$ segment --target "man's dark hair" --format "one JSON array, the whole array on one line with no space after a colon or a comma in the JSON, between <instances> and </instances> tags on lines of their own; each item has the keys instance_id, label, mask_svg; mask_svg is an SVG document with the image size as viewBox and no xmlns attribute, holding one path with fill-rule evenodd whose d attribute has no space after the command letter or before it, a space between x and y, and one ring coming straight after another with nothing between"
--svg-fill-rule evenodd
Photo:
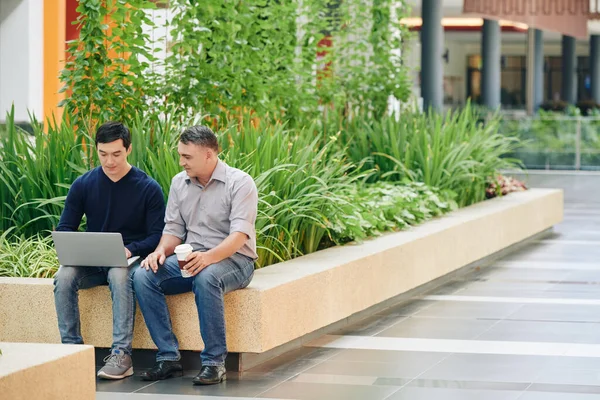
<instances>
[{"instance_id":1,"label":"man's dark hair","mask_svg":"<svg viewBox=\"0 0 600 400\"><path fill-rule=\"evenodd\" d=\"M128 150L131 144L131 137L129 129L124 125L121 122L110 121L105 123L98 128L96 134L95 139L96 147L100 143L111 143L117 140L122 139L124 147Z\"/></svg>"},{"instance_id":2,"label":"man's dark hair","mask_svg":"<svg viewBox=\"0 0 600 400\"><path fill-rule=\"evenodd\" d=\"M218 153L219 151L218 141L216 136L210 128L201 125L197 125L188 128L184 130L180 137L180 142L187 145L191 143L197 145L211 149Z\"/></svg>"}]
</instances>

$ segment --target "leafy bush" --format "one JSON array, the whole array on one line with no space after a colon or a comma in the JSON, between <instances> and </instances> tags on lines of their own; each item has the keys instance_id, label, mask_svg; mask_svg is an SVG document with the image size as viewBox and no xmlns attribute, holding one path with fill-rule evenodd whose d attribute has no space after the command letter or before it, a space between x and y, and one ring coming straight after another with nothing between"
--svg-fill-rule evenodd
<instances>
[{"instance_id":1,"label":"leafy bush","mask_svg":"<svg viewBox=\"0 0 600 400\"><path fill-rule=\"evenodd\" d=\"M328 198L319 203L318 197L323 193L323 189L309 196L302 195L281 201L273 194L262 196L257 224L259 251L259 266L264 266L317 250L319 243L321 248L378 235L387 231L403 229L443 214L457 207L450 192L440 192L421 183L400 184L396 183L379 183L371 185L356 182L346 184L339 194L325 193ZM59 267L51 237L38 234L27 238L22 236L10 237L6 231L0 238L0 277L52 277ZM286 171L287 177L295 178L288 165L277 171L268 171L266 175ZM313 184L304 187L309 191L316 188L314 177L307 177ZM307 214L320 206L326 211L321 214ZM260 177L257 181L262 187Z\"/></svg>"},{"instance_id":2,"label":"leafy bush","mask_svg":"<svg viewBox=\"0 0 600 400\"><path fill-rule=\"evenodd\" d=\"M54 276L59 266L54 247L51 237L47 237L40 235L36 235L28 238L22 237L13 237L9 238L6 231L0 238L0 277L26 277L45 278Z\"/></svg>"},{"instance_id":3,"label":"leafy bush","mask_svg":"<svg viewBox=\"0 0 600 400\"><path fill-rule=\"evenodd\" d=\"M467 105L463 110L445 115L433 114L403 114L399 120L392 118L383 118L379 121L371 121L367 119L357 119L350 123L347 129L342 131L342 142L347 143L349 157L356 163L366 159L365 168L374 168L378 173L376 178L386 180L399 180L408 179L414 182L422 182L430 186L457 193L457 201L460 206L468 205L485 199L485 190L488 178L495 175L495 171L506 168L515 168L518 164L517 160L501 157L518 147L518 140L498 133L500 118L493 118L485 124L479 123L479 115Z\"/></svg>"},{"instance_id":4,"label":"leafy bush","mask_svg":"<svg viewBox=\"0 0 600 400\"><path fill-rule=\"evenodd\" d=\"M60 78L64 85L60 92L67 92L64 100L60 103L70 115L72 123L93 130L99 121L115 120L126 120L135 113L149 109L148 99L154 95L155 86L148 83L154 76L149 63L155 60L150 47L151 42L150 37L143 29L143 25L154 25L146 11L156 7L152 1L144 0L85 0L78 2L76 24L79 30L78 38L69 42L65 67L61 72Z\"/></svg>"},{"instance_id":5,"label":"leafy bush","mask_svg":"<svg viewBox=\"0 0 600 400\"><path fill-rule=\"evenodd\" d=\"M260 198L257 224L260 267L312 252L327 245L362 239L382 232L415 224L453 208L453 204L464 205L484 199L486 178L494 176L496 169L510 162L499 158L513 144L513 140L497 135L493 123L483 127L472 122L466 112L445 118L416 114L405 114L400 121L386 116L376 123L367 117L357 117L337 134L330 135L332 123L317 120L301 129L264 119L260 121L250 118L221 122L227 127L217 132L222 150L221 157L226 162L249 173L256 181ZM97 164L93 142L88 135L64 123L46 126L47 134L35 120L33 138L15 127L9 115L6 133L0 135L1 178L4 184L0 188L2 231L12 227L12 234L28 236L44 235L57 224L69 185L79 175ZM131 128L134 147L129 161L157 179L166 196L172 177L180 171L176 148L182 125L169 119L163 121L146 117L136 117ZM209 125L212 119L203 118Z\"/></svg>"},{"instance_id":6,"label":"leafy bush","mask_svg":"<svg viewBox=\"0 0 600 400\"><path fill-rule=\"evenodd\" d=\"M220 0L170 0L166 26L168 38L155 38L142 28L154 25L147 10L156 8L155 1L145 0L118 1L82 0L77 7L80 36L69 43L69 55L61 77L67 97L62 103L70 114L73 123L93 129L99 122L115 119L130 123L136 112L149 110L174 113L182 121L200 111L213 114L238 115L248 112L273 115L284 120L304 120L326 113L350 115L360 110L379 116L385 114L389 95L405 101L410 92L409 69L402 63L400 50L410 34L398 21L409 12L404 2L377 0L372 2L328 0L224 2ZM166 58L160 61L153 55L159 46L166 46Z\"/></svg>"},{"instance_id":7,"label":"leafy bush","mask_svg":"<svg viewBox=\"0 0 600 400\"><path fill-rule=\"evenodd\" d=\"M361 240L371 236L376 236L386 231L399 230L418 224L457 208L457 205L454 200L456 194L449 191L440 191L429 187L422 183L406 182L408 183L400 183L379 182L374 184L359 184L351 186L346 194L347 204L358 205L357 210L352 210L347 207L342 207L343 212L332 215L330 223L333 241L338 244L354 240Z\"/></svg>"}]
</instances>

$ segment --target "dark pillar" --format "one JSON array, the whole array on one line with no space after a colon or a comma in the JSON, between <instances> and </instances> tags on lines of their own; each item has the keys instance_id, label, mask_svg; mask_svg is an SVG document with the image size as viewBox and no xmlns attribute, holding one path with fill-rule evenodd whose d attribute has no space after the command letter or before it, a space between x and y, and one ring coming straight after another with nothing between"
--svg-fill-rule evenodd
<instances>
[{"instance_id":1,"label":"dark pillar","mask_svg":"<svg viewBox=\"0 0 600 400\"><path fill-rule=\"evenodd\" d=\"M426 112L430 108L436 111L442 111L443 101L443 67L442 63L443 41L443 29L441 21L442 17L442 0L422 0L421 54L421 95L423 99L423 107Z\"/></svg>"},{"instance_id":2,"label":"dark pillar","mask_svg":"<svg viewBox=\"0 0 600 400\"><path fill-rule=\"evenodd\" d=\"M501 34L499 22L492 20L484 20L482 32L482 90L483 104L490 109L496 109L500 107L501 101L500 95L501 81L500 66L501 68Z\"/></svg>"},{"instance_id":3,"label":"dark pillar","mask_svg":"<svg viewBox=\"0 0 600 400\"><path fill-rule=\"evenodd\" d=\"M537 111L542 103L544 99L543 100L544 82L544 64L543 41L543 31L536 29L535 32L535 54L534 58L535 62L534 71L534 110Z\"/></svg>"},{"instance_id":4,"label":"dark pillar","mask_svg":"<svg viewBox=\"0 0 600 400\"><path fill-rule=\"evenodd\" d=\"M527 110L529 114L536 113L543 100L543 80L544 68L543 45L543 35L542 31L531 28L528 31L527 73Z\"/></svg>"},{"instance_id":5,"label":"dark pillar","mask_svg":"<svg viewBox=\"0 0 600 400\"><path fill-rule=\"evenodd\" d=\"M576 104L576 40L574 37L563 35L562 38L562 83L561 94L562 100L570 104Z\"/></svg>"},{"instance_id":6,"label":"dark pillar","mask_svg":"<svg viewBox=\"0 0 600 400\"><path fill-rule=\"evenodd\" d=\"M590 68L591 88L591 92L592 98L596 103L600 103L600 35L591 35L590 52Z\"/></svg>"}]
</instances>

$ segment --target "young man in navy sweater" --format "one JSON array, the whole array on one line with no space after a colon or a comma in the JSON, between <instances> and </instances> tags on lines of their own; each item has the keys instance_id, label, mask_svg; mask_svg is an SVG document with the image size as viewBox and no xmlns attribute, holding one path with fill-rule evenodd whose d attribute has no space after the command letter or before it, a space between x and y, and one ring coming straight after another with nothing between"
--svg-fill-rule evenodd
<instances>
[{"instance_id":1,"label":"young man in navy sweater","mask_svg":"<svg viewBox=\"0 0 600 400\"><path fill-rule=\"evenodd\" d=\"M165 205L162 191L158 183L142 171L128 163L127 157L131 152L131 137L128 128L118 122L108 122L98 128L95 140L101 166L86 173L75 180L69 190L57 230L62 231L78 231L83 215L87 216L87 232L121 232L125 246L124 251L127 257L138 256L142 259L152 252L159 242L164 225ZM78 290L108 284L111 292L113 313L113 343L110 355L105 358L105 366L99 371L98 376L107 379L121 379L133 374L131 358L135 308L135 302L130 275L136 264L126 268L61 266L54 280L55 303L62 344L82 344L78 303Z\"/></svg>"}]
</instances>

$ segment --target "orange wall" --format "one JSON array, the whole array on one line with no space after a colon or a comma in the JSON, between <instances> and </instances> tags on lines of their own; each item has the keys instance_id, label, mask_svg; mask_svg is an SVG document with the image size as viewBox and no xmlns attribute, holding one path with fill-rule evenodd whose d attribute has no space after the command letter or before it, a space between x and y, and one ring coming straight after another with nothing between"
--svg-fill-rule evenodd
<instances>
[{"instance_id":1,"label":"orange wall","mask_svg":"<svg viewBox=\"0 0 600 400\"><path fill-rule=\"evenodd\" d=\"M59 120L62 115L62 109L58 108L58 104L65 96L58 93L61 87L59 79L59 74L64 65L65 53L65 32L66 0L44 0L44 10L43 25L44 42L43 69L44 73L43 86L43 106L45 118L50 118L54 115Z\"/></svg>"}]
</instances>

